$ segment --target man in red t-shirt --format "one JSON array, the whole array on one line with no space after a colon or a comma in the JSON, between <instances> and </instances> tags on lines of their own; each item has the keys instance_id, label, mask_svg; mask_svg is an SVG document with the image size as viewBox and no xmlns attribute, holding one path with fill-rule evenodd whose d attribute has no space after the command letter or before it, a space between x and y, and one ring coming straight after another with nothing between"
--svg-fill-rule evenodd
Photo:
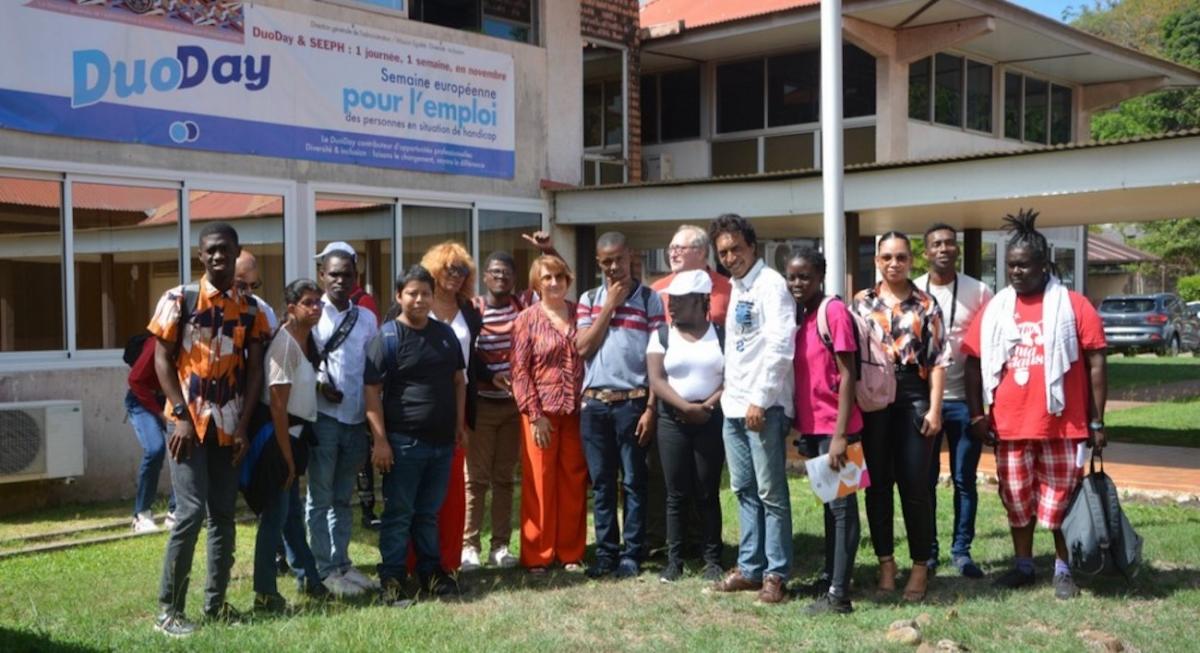
<instances>
[{"instance_id":1,"label":"man in red t-shirt","mask_svg":"<svg viewBox=\"0 0 1200 653\"><path fill-rule=\"evenodd\" d=\"M1085 442L1097 452L1106 445L1103 420L1106 397L1106 344L1101 319L1084 296L1066 289L1051 273L1048 242L1033 226L1037 213L1023 211L1015 217L1006 216L1013 234L1008 243L1006 262L1010 285L989 302L971 324L961 349L968 355L965 378L972 436L994 445L1001 498L1007 510L1016 556L1016 566L995 581L998 587L1015 588L1030 585L1035 579L1032 548L1035 520L1053 532L1056 551L1054 582L1056 598L1069 599L1079 594L1067 564L1068 552L1061 528L1071 495L1080 481L1082 469L1076 466L1077 448ZM991 409L990 421L983 410L986 397Z\"/></svg>"}]
</instances>

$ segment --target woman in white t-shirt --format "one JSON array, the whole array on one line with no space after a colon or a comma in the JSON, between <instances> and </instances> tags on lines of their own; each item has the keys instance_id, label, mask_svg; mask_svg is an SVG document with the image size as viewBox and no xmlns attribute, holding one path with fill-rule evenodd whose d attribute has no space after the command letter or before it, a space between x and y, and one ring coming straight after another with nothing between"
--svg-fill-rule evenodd
<instances>
[{"instance_id":1,"label":"woman in white t-shirt","mask_svg":"<svg viewBox=\"0 0 1200 653\"><path fill-rule=\"evenodd\" d=\"M656 438L667 489L667 521L668 563L659 577L662 582L673 582L683 576L683 544L687 499L691 498L701 519L702 554L705 565L703 576L708 581L719 581L723 574L721 563L722 548L719 488L724 460L720 399L723 389L724 358L722 328L707 321L712 284L705 270L678 272L665 292L669 295L670 328L664 327L650 338L647 348L647 366L651 387L660 404Z\"/></svg>"},{"instance_id":2,"label":"woman in white t-shirt","mask_svg":"<svg viewBox=\"0 0 1200 653\"><path fill-rule=\"evenodd\" d=\"M286 310L284 321L273 337L264 362L264 384L262 402L268 407L275 438L266 444L254 469L255 476L280 483L277 490L268 490L261 514L255 547L253 581L255 594L254 609L282 613L288 604L277 590L275 552L282 535L295 558L289 563L298 572L301 591L311 596L325 594L313 555L306 541L297 478L303 474L307 460L307 446L302 434L317 419L317 369L319 353L311 334L322 313L322 291L313 280L299 279L289 284L284 291Z\"/></svg>"}]
</instances>

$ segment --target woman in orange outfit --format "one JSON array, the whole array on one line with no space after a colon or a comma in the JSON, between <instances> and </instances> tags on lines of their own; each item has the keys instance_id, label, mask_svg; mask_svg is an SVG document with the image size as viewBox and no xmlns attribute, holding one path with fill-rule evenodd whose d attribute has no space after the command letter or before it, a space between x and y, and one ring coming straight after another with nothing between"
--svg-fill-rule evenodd
<instances>
[{"instance_id":1,"label":"woman in orange outfit","mask_svg":"<svg viewBox=\"0 0 1200 653\"><path fill-rule=\"evenodd\" d=\"M544 255L532 262L529 285L542 297L540 302L522 312L514 324L511 361L512 389L521 413L523 435L520 562L532 573L542 573L557 559L569 571L582 571L582 560L585 552L587 468L579 433L579 412L584 365L575 347L575 304L566 300L566 294L573 278L565 262L556 256Z\"/></svg>"}]
</instances>

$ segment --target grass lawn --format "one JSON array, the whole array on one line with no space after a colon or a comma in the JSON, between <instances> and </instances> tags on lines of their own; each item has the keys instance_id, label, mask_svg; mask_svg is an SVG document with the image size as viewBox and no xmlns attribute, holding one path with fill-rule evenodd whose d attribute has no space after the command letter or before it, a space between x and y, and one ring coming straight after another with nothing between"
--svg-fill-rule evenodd
<instances>
[{"instance_id":1,"label":"grass lawn","mask_svg":"<svg viewBox=\"0 0 1200 653\"><path fill-rule=\"evenodd\" d=\"M877 599L869 594L877 568L865 530L854 580L856 611L852 616L810 619L801 615L801 601L774 607L756 606L751 595L715 596L702 593L703 583L693 577L669 586L657 582L658 563L650 563L639 581L593 581L560 572L536 579L518 570L466 574L469 591L460 602L423 602L408 610L397 610L362 602L304 603L284 578L280 590L299 607L291 618L256 618L240 626L205 625L191 639L171 642L151 628L165 536L158 535L58 552L0 560L0 650L97 651L101 650L304 651L429 650L545 651L556 650L620 651L751 651L774 650L902 651L914 649L884 641L887 624L928 611L933 622L924 632L927 640L953 639L975 651L1084 650L1077 632L1090 628L1110 633L1140 651L1194 651L1200 588L1200 510L1183 505L1130 505L1127 513L1145 540L1146 567L1134 582L1081 580L1085 595L1072 602L1055 601L1047 579L1052 546L1049 534L1039 531L1036 542L1041 583L1027 591L1004 593L993 590L989 581L970 581L946 572L934 580L925 606L900 605L897 597ZM815 578L821 564L821 510L802 478L792 480L797 581ZM1012 550L996 488L983 485L974 556L992 575L1005 568ZM229 600L241 608L250 606L253 524L238 527L238 548ZM378 559L374 534L356 530L351 556L367 571ZM189 599L189 614L198 615L202 599L204 543L198 547ZM736 509L729 491L724 492L725 542L737 542ZM943 487L939 497L943 551L950 528L951 492ZM897 534L904 533L897 509Z\"/></svg>"},{"instance_id":2,"label":"grass lawn","mask_svg":"<svg viewBox=\"0 0 1200 653\"><path fill-rule=\"evenodd\" d=\"M1200 398L1188 401L1162 402L1147 406L1112 412L1105 416L1108 436L1115 441L1168 446L1200 447Z\"/></svg>"},{"instance_id":3,"label":"grass lawn","mask_svg":"<svg viewBox=\"0 0 1200 653\"><path fill-rule=\"evenodd\" d=\"M1200 358L1185 354L1174 358L1150 356L1127 357L1120 355L1111 355L1107 357L1109 390L1113 391L1152 386L1191 380L1200 380Z\"/></svg>"}]
</instances>

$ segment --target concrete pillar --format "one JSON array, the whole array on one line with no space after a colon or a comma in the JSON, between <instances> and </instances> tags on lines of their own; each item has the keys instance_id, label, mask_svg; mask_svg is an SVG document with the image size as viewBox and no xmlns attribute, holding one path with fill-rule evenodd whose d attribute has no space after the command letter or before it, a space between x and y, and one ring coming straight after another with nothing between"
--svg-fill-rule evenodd
<instances>
[{"instance_id":1,"label":"concrete pillar","mask_svg":"<svg viewBox=\"0 0 1200 653\"><path fill-rule=\"evenodd\" d=\"M583 45L581 37L581 13L579 0L557 0L542 3L542 33L546 51L553 54L547 59L546 102L545 115L556 123L545 136L547 164L544 178L577 186L581 182L583 143L583 100L581 91L583 71Z\"/></svg>"},{"instance_id":2,"label":"concrete pillar","mask_svg":"<svg viewBox=\"0 0 1200 653\"><path fill-rule=\"evenodd\" d=\"M982 230L977 228L963 229L963 249L962 253L963 261L963 272L967 275L977 279L982 277Z\"/></svg>"},{"instance_id":3,"label":"concrete pillar","mask_svg":"<svg viewBox=\"0 0 1200 653\"><path fill-rule=\"evenodd\" d=\"M903 160L908 158L908 84L909 64L898 61L895 56L882 56L876 58L876 117L875 146L877 162Z\"/></svg>"},{"instance_id":4,"label":"concrete pillar","mask_svg":"<svg viewBox=\"0 0 1200 653\"><path fill-rule=\"evenodd\" d=\"M844 268L846 272L845 295L844 299L849 300L860 287L862 280L862 275L858 265L858 253L860 245L860 218L858 212L847 212L844 217L845 227L845 239L842 254L845 258L845 264Z\"/></svg>"}]
</instances>

